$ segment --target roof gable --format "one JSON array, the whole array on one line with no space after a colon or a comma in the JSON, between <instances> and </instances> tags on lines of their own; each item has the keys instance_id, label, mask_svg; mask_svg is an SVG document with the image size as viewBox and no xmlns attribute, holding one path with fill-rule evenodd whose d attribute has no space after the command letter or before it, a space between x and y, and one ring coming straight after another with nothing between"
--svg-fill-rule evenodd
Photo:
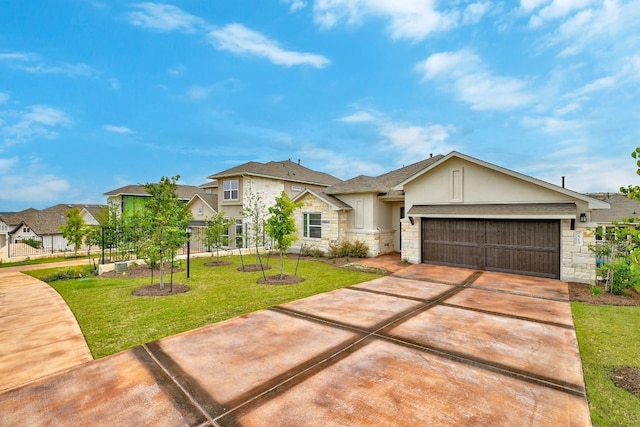
<instances>
[{"instance_id":1,"label":"roof gable","mask_svg":"<svg viewBox=\"0 0 640 427\"><path fill-rule=\"evenodd\" d=\"M337 198L331 195L321 192L320 192L307 189L295 196L292 200L293 202L301 200L308 195L314 197L330 206L335 210L350 210L353 208L351 206Z\"/></svg>"},{"instance_id":2,"label":"roof gable","mask_svg":"<svg viewBox=\"0 0 640 427\"><path fill-rule=\"evenodd\" d=\"M555 192L561 194L570 198L582 201L588 204L589 209L609 209L609 204L605 202L571 190L520 173L464 154L453 151L446 155L404 180L394 187L394 190L403 190L405 185L410 183L448 162L453 159L460 159L491 170Z\"/></svg>"},{"instance_id":3,"label":"roof gable","mask_svg":"<svg viewBox=\"0 0 640 427\"><path fill-rule=\"evenodd\" d=\"M104 193L104 195L112 197L123 196L131 196L150 197L150 194L148 193L143 185L135 184L137 185L129 185ZM190 200L193 196L195 194L202 191L199 187L190 185L178 185L176 192L179 199L184 200Z\"/></svg>"}]
</instances>

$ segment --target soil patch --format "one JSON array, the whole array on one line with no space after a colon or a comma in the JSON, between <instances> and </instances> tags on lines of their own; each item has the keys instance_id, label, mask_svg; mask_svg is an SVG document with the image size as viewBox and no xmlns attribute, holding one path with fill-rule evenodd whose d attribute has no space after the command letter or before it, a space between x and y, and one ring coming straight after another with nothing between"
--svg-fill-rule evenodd
<instances>
[{"instance_id":1,"label":"soil patch","mask_svg":"<svg viewBox=\"0 0 640 427\"><path fill-rule=\"evenodd\" d=\"M582 283L569 282L569 287L570 299L573 301L578 301L596 305L634 306L640 306L640 294L632 288L626 289L627 295L617 295L603 291L598 296L591 293L591 285Z\"/></svg>"},{"instance_id":2,"label":"soil patch","mask_svg":"<svg viewBox=\"0 0 640 427\"><path fill-rule=\"evenodd\" d=\"M117 278L115 277L126 278L151 277L152 269L146 265L130 265L125 272L121 273L117 273L114 271L103 273L100 277L108 277ZM170 274L171 271L169 266L165 265L164 274ZM154 277L155 276L159 275L159 266L155 268L153 270ZM182 268L174 268L173 270L174 274L185 270Z\"/></svg>"},{"instance_id":3,"label":"soil patch","mask_svg":"<svg viewBox=\"0 0 640 427\"><path fill-rule=\"evenodd\" d=\"M611 379L616 386L623 389L640 398L640 368L632 367L621 367L611 371L610 375Z\"/></svg>"},{"instance_id":4,"label":"soil patch","mask_svg":"<svg viewBox=\"0 0 640 427\"><path fill-rule=\"evenodd\" d=\"M212 267L220 266L224 266L233 264L232 262L228 261L213 261L205 263L205 266Z\"/></svg>"},{"instance_id":5,"label":"soil patch","mask_svg":"<svg viewBox=\"0 0 640 427\"><path fill-rule=\"evenodd\" d=\"M191 289L184 285L174 283L172 286L168 283L165 283L165 287L161 290L158 284L145 286L137 289L132 293L135 296L166 296L178 294L187 292Z\"/></svg>"},{"instance_id":6,"label":"soil patch","mask_svg":"<svg viewBox=\"0 0 640 427\"><path fill-rule=\"evenodd\" d=\"M294 276L286 275L280 276L279 274L274 276L267 276L266 280L263 278L258 280L257 283L261 284L276 285L286 285L300 283L306 279L298 276Z\"/></svg>"},{"instance_id":7,"label":"soil patch","mask_svg":"<svg viewBox=\"0 0 640 427\"><path fill-rule=\"evenodd\" d=\"M263 265L257 264L259 265L253 264L246 264L243 266L238 267L238 271L245 272L253 272L266 270L270 270L272 267L268 265L264 264Z\"/></svg>"}]
</instances>

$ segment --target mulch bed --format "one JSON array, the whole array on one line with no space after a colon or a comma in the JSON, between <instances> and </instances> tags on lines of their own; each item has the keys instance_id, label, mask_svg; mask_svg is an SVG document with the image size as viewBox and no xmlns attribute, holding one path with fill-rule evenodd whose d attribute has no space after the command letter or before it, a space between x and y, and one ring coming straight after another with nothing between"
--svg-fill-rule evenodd
<instances>
[{"instance_id":1,"label":"mulch bed","mask_svg":"<svg viewBox=\"0 0 640 427\"><path fill-rule=\"evenodd\" d=\"M569 282L569 287L570 299L573 301L578 301L596 305L634 306L640 306L640 294L632 288L627 289L627 295L617 295L603 291L598 295L592 294L591 285L582 283Z\"/></svg>"},{"instance_id":2,"label":"mulch bed","mask_svg":"<svg viewBox=\"0 0 640 427\"><path fill-rule=\"evenodd\" d=\"M256 282L260 284L275 285L286 285L300 283L304 281L305 279L301 277L297 276L283 275L282 278L279 274L274 276L267 276L267 279L261 278Z\"/></svg>"},{"instance_id":3,"label":"mulch bed","mask_svg":"<svg viewBox=\"0 0 640 427\"><path fill-rule=\"evenodd\" d=\"M124 273L117 273L114 271L103 273L100 277L111 277L113 278L118 277L127 278L150 277L153 270L149 266L145 265L129 265L127 269ZM164 274L170 274L170 264L166 264L164 270ZM153 271L154 276L157 276L159 273L159 265ZM173 271L175 273L180 272L185 270L182 268L174 268Z\"/></svg>"},{"instance_id":4,"label":"mulch bed","mask_svg":"<svg viewBox=\"0 0 640 427\"><path fill-rule=\"evenodd\" d=\"M623 389L640 398L640 368L632 367L621 367L611 371L610 375L611 379L616 386Z\"/></svg>"},{"instance_id":5,"label":"mulch bed","mask_svg":"<svg viewBox=\"0 0 640 427\"><path fill-rule=\"evenodd\" d=\"M272 267L268 265L264 264L263 265L257 264L246 264L243 266L238 267L238 271L245 272L253 272L266 270L270 270Z\"/></svg>"},{"instance_id":6,"label":"mulch bed","mask_svg":"<svg viewBox=\"0 0 640 427\"><path fill-rule=\"evenodd\" d=\"M233 264L232 262L228 261L213 261L205 263L205 266L212 267L220 266L224 266Z\"/></svg>"},{"instance_id":7,"label":"mulch bed","mask_svg":"<svg viewBox=\"0 0 640 427\"><path fill-rule=\"evenodd\" d=\"M171 286L168 282L164 284L164 289L160 290L159 284L150 285L139 288L134 291L131 295L138 296L166 296L178 294L187 292L191 289L187 286L175 283Z\"/></svg>"}]
</instances>

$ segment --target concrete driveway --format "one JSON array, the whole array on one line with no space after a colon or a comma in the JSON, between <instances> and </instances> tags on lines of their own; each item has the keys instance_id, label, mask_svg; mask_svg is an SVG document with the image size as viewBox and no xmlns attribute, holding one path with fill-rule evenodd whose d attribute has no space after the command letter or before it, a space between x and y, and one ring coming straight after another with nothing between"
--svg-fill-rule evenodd
<instances>
[{"instance_id":1,"label":"concrete driveway","mask_svg":"<svg viewBox=\"0 0 640 427\"><path fill-rule=\"evenodd\" d=\"M166 426L189 425L232 426L386 426L393 425L590 426L590 418L566 282L429 265L412 265L386 277L257 312L167 338L88 363L67 372L0 393L0 425L143 425Z\"/></svg>"}]
</instances>

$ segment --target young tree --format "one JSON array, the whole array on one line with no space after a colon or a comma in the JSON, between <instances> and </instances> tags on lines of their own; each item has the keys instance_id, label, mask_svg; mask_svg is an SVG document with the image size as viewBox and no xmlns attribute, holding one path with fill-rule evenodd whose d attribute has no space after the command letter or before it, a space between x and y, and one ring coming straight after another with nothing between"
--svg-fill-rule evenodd
<instances>
[{"instance_id":1,"label":"young tree","mask_svg":"<svg viewBox=\"0 0 640 427\"><path fill-rule=\"evenodd\" d=\"M225 212L221 211L212 218L205 221L206 229L205 228L204 242L207 247L216 249L217 258L217 262L219 262L219 249L228 244L225 238L225 232L233 222L224 218Z\"/></svg>"},{"instance_id":2,"label":"young tree","mask_svg":"<svg viewBox=\"0 0 640 427\"><path fill-rule=\"evenodd\" d=\"M67 223L60 226L63 237L68 240L68 242L74 245L74 255L77 255L77 250L82 244L83 239L86 233L86 224L80 213L80 208L75 207L64 212L67 219Z\"/></svg>"},{"instance_id":3,"label":"young tree","mask_svg":"<svg viewBox=\"0 0 640 427\"><path fill-rule=\"evenodd\" d=\"M298 208L302 206L302 202L293 202L285 191L282 191L280 196L275 198L275 205L269 208L270 217L267 219L266 230L268 234L275 241L275 248L279 250L280 258L280 279L284 278L284 254L294 241L297 240L295 222L293 212Z\"/></svg>"},{"instance_id":4,"label":"young tree","mask_svg":"<svg viewBox=\"0 0 640 427\"><path fill-rule=\"evenodd\" d=\"M159 183L150 183L144 184L144 188L151 196L145 204L144 212L141 220L143 227L147 232L146 241L144 245L148 254L153 258L158 257L160 268L160 289L164 289L164 259L172 259L178 248L184 244L187 238L185 230L192 219L192 215L185 203L177 197L177 182L181 176L177 175L171 178L162 177Z\"/></svg>"},{"instance_id":5,"label":"young tree","mask_svg":"<svg viewBox=\"0 0 640 427\"><path fill-rule=\"evenodd\" d=\"M255 264L258 265L259 261L258 247L265 245L265 218L268 212L267 207L260 194L249 190L245 196L245 200L244 207L241 212L248 224L248 229L245 237L250 248L256 246L256 255Z\"/></svg>"},{"instance_id":6,"label":"young tree","mask_svg":"<svg viewBox=\"0 0 640 427\"><path fill-rule=\"evenodd\" d=\"M640 186L636 185L628 185L627 188L621 186L620 191L628 196L629 199L635 199L640 201ZM640 176L640 147L637 147L631 154L632 158L636 159L636 167L637 165L636 174Z\"/></svg>"}]
</instances>

